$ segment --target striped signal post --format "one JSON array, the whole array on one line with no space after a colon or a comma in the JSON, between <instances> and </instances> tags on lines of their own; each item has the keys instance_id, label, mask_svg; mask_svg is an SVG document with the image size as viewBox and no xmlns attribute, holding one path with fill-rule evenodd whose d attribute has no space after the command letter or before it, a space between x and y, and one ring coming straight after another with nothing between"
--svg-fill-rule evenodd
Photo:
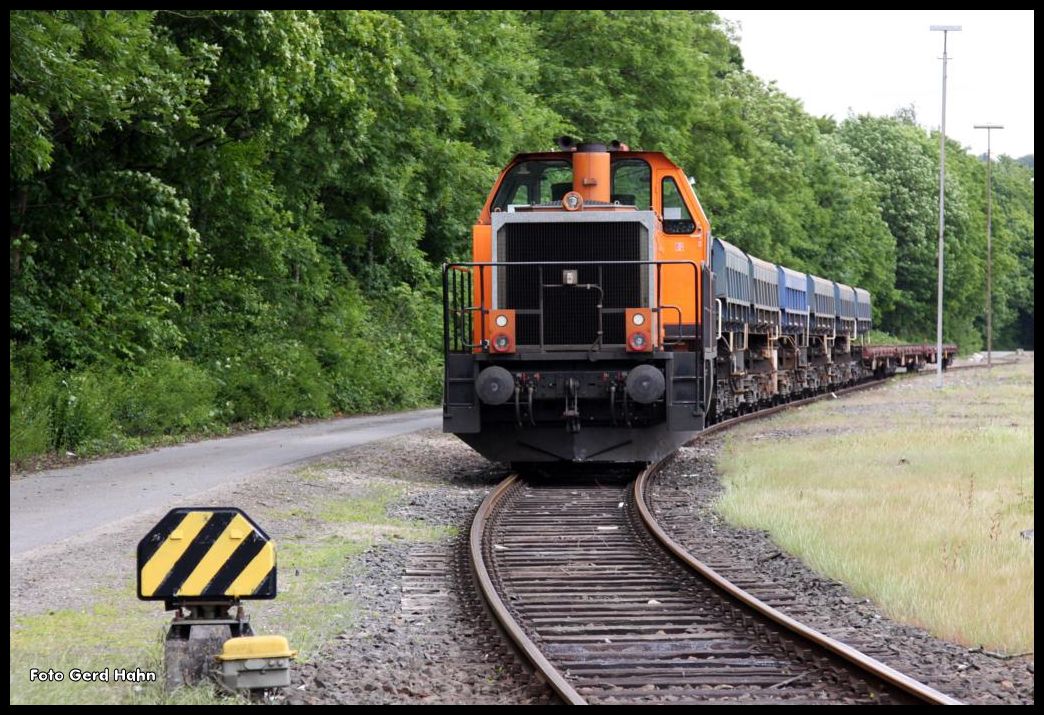
<instances>
[{"instance_id":1,"label":"striped signal post","mask_svg":"<svg viewBox=\"0 0 1044 715\"><path fill-rule=\"evenodd\" d=\"M992 368L992 263L992 243L991 239L992 225L992 169L991 146L991 130L996 129L1003 129L1003 125L995 124L973 125L977 129L986 129L988 138L987 167L987 252L986 315L988 368Z\"/></svg>"},{"instance_id":2,"label":"striped signal post","mask_svg":"<svg viewBox=\"0 0 1044 715\"><path fill-rule=\"evenodd\" d=\"M233 508L200 509L185 508L172 510L138 545L139 582L139 597L144 600L163 600L171 604L209 599L275 598L275 548L268 536L241 511Z\"/></svg>"},{"instance_id":3,"label":"striped signal post","mask_svg":"<svg viewBox=\"0 0 1044 715\"><path fill-rule=\"evenodd\" d=\"M191 507L171 510L139 543L137 549L138 597L143 600L163 600L167 610L175 610L175 616L165 640L165 682L169 689L198 682L209 674L216 654L229 639L254 635L240 602L247 599L274 599L277 593L275 545L260 527L239 509L227 507Z\"/></svg>"}]
</instances>

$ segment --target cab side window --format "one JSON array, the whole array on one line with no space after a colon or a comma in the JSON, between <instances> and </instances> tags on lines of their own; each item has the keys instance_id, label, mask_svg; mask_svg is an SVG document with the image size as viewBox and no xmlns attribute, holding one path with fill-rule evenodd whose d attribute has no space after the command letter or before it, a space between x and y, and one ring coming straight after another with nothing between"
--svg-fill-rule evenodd
<instances>
[{"instance_id":1,"label":"cab side window","mask_svg":"<svg viewBox=\"0 0 1044 715\"><path fill-rule=\"evenodd\" d=\"M506 199L505 204L508 205L527 205L535 202L530 197L530 184L518 184L514 191L514 193Z\"/></svg>"},{"instance_id":2,"label":"cab side window","mask_svg":"<svg viewBox=\"0 0 1044 715\"><path fill-rule=\"evenodd\" d=\"M674 234L692 234L695 230L695 223L683 199L680 191L673 178L668 177L663 180L662 187L662 207L663 229L665 233Z\"/></svg>"}]
</instances>

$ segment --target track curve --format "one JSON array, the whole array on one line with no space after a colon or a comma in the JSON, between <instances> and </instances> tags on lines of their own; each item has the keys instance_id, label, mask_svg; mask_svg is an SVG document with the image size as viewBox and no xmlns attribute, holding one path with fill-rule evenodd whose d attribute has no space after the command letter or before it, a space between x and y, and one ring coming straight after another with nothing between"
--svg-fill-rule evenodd
<instances>
[{"instance_id":1,"label":"track curve","mask_svg":"<svg viewBox=\"0 0 1044 715\"><path fill-rule=\"evenodd\" d=\"M817 631L782 613L726 579L695 557L668 535L658 522L648 505L646 488L655 476L656 469L645 470L634 482L634 498L643 522L649 531L659 543L677 559L738 601L805 639L818 645L887 683L908 693L924 703L934 704L957 705L961 702L942 693L839 641Z\"/></svg>"},{"instance_id":2,"label":"track curve","mask_svg":"<svg viewBox=\"0 0 1044 715\"><path fill-rule=\"evenodd\" d=\"M956 700L882 663L783 614L722 577L683 549L657 524L646 503L645 488L668 458L635 476L607 473L603 478L535 482L513 474L490 493L477 512L470 535L472 565L480 591L502 630L565 702L572 704L743 703L961 704ZM702 435L825 397L829 393L745 415L709 427ZM836 395L881 385L879 380L836 391Z\"/></svg>"}]
</instances>

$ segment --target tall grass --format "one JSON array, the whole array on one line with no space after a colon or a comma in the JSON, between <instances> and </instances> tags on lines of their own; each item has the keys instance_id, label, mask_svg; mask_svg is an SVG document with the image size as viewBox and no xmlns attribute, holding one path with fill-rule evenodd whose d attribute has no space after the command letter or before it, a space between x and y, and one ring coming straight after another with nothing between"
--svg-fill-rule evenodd
<instances>
[{"instance_id":1,"label":"tall grass","mask_svg":"<svg viewBox=\"0 0 1044 715\"><path fill-rule=\"evenodd\" d=\"M828 576L846 583L857 595L870 597L893 617L922 626L941 637L965 644L1012 652L1033 651L1033 542L1021 533L1033 527L1033 366L1021 366L950 374L945 390L935 390L931 378L908 379L880 390L830 403L821 403L744 428L730 437L719 461L727 489L718 506L727 519L744 526L768 530L777 543Z\"/></svg>"},{"instance_id":2,"label":"tall grass","mask_svg":"<svg viewBox=\"0 0 1044 715\"><path fill-rule=\"evenodd\" d=\"M118 450L138 444L135 437L179 434L204 429L214 424L216 383L204 370L176 358L162 358L148 362L135 372L125 373L113 367L96 367L75 371L58 369L46 362L37 362L28 369L12 363L10 377L10 458L16 461L47 452L93 453Z\"/></svg>"}]
</instances>

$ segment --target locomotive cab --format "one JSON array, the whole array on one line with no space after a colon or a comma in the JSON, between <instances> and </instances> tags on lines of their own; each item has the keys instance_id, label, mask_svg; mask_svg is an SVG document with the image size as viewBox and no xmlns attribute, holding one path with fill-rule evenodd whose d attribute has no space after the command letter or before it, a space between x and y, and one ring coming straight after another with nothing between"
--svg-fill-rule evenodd
<instances>
[{"instance_id":1,"label":"locomotive cab","mask_svg":"<svg viewBox=\"0 0 1044 715\"><path fill-rule=\"evenodd\" d=\"M489 459L505 462L651 462L671 452L705 425L710 399L715 342L707 249L710 227L685 174L661 153L632 151L622 144L575 143L563 137L559 151L517 155L499 176L474 226L472 261L444 265L444 431L455 433Z\"/></svg>"}]
</instances>

